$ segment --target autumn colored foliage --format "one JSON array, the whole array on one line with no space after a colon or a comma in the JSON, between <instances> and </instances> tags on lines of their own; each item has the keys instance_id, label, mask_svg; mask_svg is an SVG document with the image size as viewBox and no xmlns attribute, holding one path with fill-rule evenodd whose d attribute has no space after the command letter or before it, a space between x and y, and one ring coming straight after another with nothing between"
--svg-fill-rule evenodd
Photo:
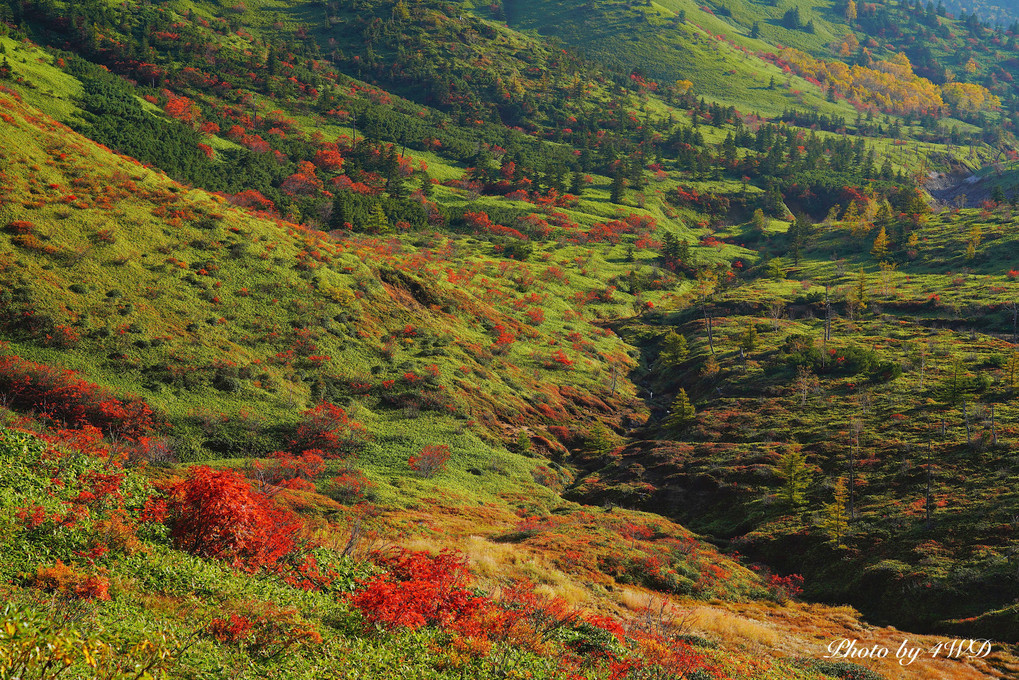
<instances>
[{"instance_id":1,"label":"autumn colored foliage","mask_svg":"<svg viewBox=\"0 0 1019 680\"><path fill-rule=\"evenodd\" d=\"M81 379L75 372L29 361L15 355L2 355L0 359L0 392L5 393L11 406L22 409L33 409L47 417L77 426L89 425L109 433L117 433L126 437L135 438L150 432L161 425L156 415L146 402L140 399L121 400L99 386Z\"/></svg>"},{"instance_id":2,"label":"autumn colored foliage","mask_svg":"<svg viewBox=\"0 0 1019 680\"><path fill-rule=\"evenodd\" d=\"M328 492L330 496L339 502L347 504L360 501L374 489L375 485L361 470L345 470L338 475L330 479L328 483Z\"/></svg>"},{"instance_id":3,"label":"autumn colored foliage","mask_svg":"<svg viewBox=\"0 0 1019 680\"><path fill-rule=\"evenodd\" d=\"M817 84L824 83L852 101L862 104L877 106L881 110L898 113L939 111L947 104L957 111L973 111L1000 107L1000 100L981 85L966 83L948 83L940 87L914 73L912 64L904 53L897 54L885 61L877 61L870 67L857 64L850 66L842 62L817 59L793 48L785 48L777 56L773 54L763 55L779 65L790 67L809 81Z\"/></svg>"},{"instance_id":4,"label":"autumn colored foliage","mask_svg":"<svg viewBox=\"0 0 1019 680\"><path fill-rule=\"evenodd\" d=\"M187 478L170 486L168 490L169 520L172 539L177 547L195 555L224 559L239 567L253 571L276 563L297 550L295 534L301 527L301 521L290 512L280 509L266 496L253 491L247 480L232 470L218 470L205 466L191 468Z\"/></svg>"},{"instance_id":5,"label":"autumn colored foliage","mask_svg":"<svg viewBox=\"0 0 1019 680\"><path fill-rule=\"evenodd\" d=\"M206 630L211 637L224 644L242 646L252 655L263 659L276 657L293 648L317 645L322 642L322 636L311 626L300 618L297 611L291 608L280 608L273 605L266 606L251 602L251 607L265 610L257 613L248 612L244 614L232 613L227 616L214 618L209 624Z\"/></svg>"},{"instance_id":6,"label":"autumn colored foliage","mask_svg":"<svg viewBox=\"0 0 1019 680\"><path fill-rule=\"evenodd\" d=\"M564 677L579 677L566 673L585 663L600 666L615 679L646 677L681 678L698 671L703 678L719 677L717 671L704 655L694 651L691 646L660 631L636 627L628 635L620 623L612 618L583 613L569 605L563 598L540 595L531 582L517 581L505 587L495 597L471 595L466 559L460 554L446 550L437 555L400 549L372 553L373 561L387 572L359 584L363 588L348 598L369 623L387 630L433 626L453 632L452 647L470 655L483 656L490 654L494 642L544 655L554 652L553 639L566 641L558 653Z\"/></svg>"},{"instance_id":7,"label":"autumn colored foliage","mask_svg":"<svg viewBox=\"0 0 1019 680\"><path fill-rule=\"evenodd\" d=\"M468 581L467 563L465 558L451 551L444 551L436 556L421 552L398 549L390 552L374 554L376 563L387 569L387 573L368 581L363 590L351 596L350 600L364 615L367 621L390 629L404 627L413 629L428 625L448 626L468 621L481 607L484 600L469 593L466 588Z\"/></svg>"},{"instance_id":8,"label":"autumn colored foliage","mask_svg":"<svg viewBox=\"0 0 1019 680\"><path fill-rule=\"evenodd\" d=\"M33 585L44 591L59 594L70 599L95 600L110 600L108 591L109 581L102 575L89 575L58 559L54 565L50 567L39 566L33 580Z\"/></svg>"},{"instance_id":9,"label":"autumn colored foliage","mask_svg":"<svg viewBox=\"0 0 1019 680\"><path fill-rule=\"evenodd\" d=\"M330 403L323 402L317 406L304 412L294 440L291 445L291 450L302 452L312 450L319 451L323 458L346 458L359 450L367 440L368 434L364 425L351 419L343 409Z\"/></svg>"},{"instance_id":10,"label":"autumn colored foliage","mask_svg":"<svg viewBox=\"0 0 1019 680\"><path fill-rule=\"evenodd\" d=\"M273 202L265 197L257 190L249 189L240 192L229 197L230 203L237 206L262 211L270 212L275 210L275 206Z\"/></svg>"},{"instance_id":11,"label":"autumn colored foliage","mask_svg":"<svg viewBox=\"0 0 1019 680\"><path fill-rule=\"evenodd\" d=\"M430 477L443 469L450 456L450 448L446 445L437 445L433 444L424 446L419 453L411 456L408 460L410 467L424 477Z\"/></svg>"},{"instance_id":12,"label":"autumn colored foliage","mask_svg":"<svg viewBox=\"0 0 1019 680\"><path fill-rule=\"evenodd\" d=\"M279 487L298 488L308 486L315 487L309 483L322 474L325 468L324 456L322 450L306 450L296 456L284 451L276 451L265 461L257 460L250 465L248 471L248 477L254 480L262 490L275 486Z\"/></svg>"}]
</instances>

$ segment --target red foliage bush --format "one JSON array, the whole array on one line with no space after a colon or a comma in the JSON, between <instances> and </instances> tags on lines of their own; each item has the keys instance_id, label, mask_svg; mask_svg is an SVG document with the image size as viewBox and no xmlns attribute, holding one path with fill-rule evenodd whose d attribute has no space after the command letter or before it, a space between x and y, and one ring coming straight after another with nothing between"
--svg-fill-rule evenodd
<instances>
[{"instance_id":1,"label":"red foliage bush","mask_svg":"<svg viewBox=\"0 0 1019 680\"><path fill-rule=\"evenodd\" d=\"M80 334L72 328L63 324L56 324L53 328L52 332L44 335L42 342L47 346L51 346L65 349L74 347L80 342L81 338Z\"/></svg>"},{"instance_id":2,"label":"red foliage bush","mask_svg":"<svg viewBox=\"0 0 1019 680\"><path fill-rule=\"evenodd\" d=\"M22 235L32 234L35 230L35 226L32 222L25 220L16 220L8 223L7 227L7 231L13 234Z\"/></svg>"},{"instance_id":3,"label":"red foliage bush","mask_svg":"<svg viewBox=\"0 0 1019 680\"><path fill-rule=\"evenodd\" d=\"M287 452L279 451L273 452L268 460L264 461L257 460L250 464L247 471L247 476L256 482L261 490L271 486L286 486L291 489L295 487L290 483L297 479L309 482L323 473L325 469L324 457L322 450L307 450L296 456Z\"/></svg>"},{"instance_id":4,"label":"red foliage bush","mask_svg":"<svg viewBox=\"0 0 1019 680\"><path fill-rule=\"evenodd\" d=\"M376 486L361 471L352 469L344 471L329 481L328 494L335 500L341 503L348 504L360 501Z\"/></svg>"},{"instance_id":5,"label":"red foliage bush","mask_svg":"<svg viewBox=\"0 0 1019 680\"><path fill-rule=\"evenodd\" d=\"M281 190L285 193L291 196L303 196L316 195L323 187L322 181L317 178L315 165L307 161L303 161L298 164L298 171L286 178L280 186Z\"/></svg>"},{"instance_id":6,"label":"red foliage bush","mask_svg":"<svg viewBox=\"0 0 1019 680\"><path fill-rule=\"evenodd\" d=\"M408 463L412 469L422 476L427 478L432 476L443 469L450 456L450 448L446 445L436 445L426 445L418 454L410 456Z\"/></svg>"},{"instance_id":7,"label":"red foliage bush","mask_svg":"<svg viewBox=\"0 0 1019 680\"><path fill-rule=\"evenodd\" d=\"M342 168L344 161L343 157L336 149L324 149L317 151L314 160L314 164L320 169L332 172L339 172Z\"/></svg>"},{"instance_id":8,"label":"red foliage bush","mask_svg":"<svg viewBox=\"0 0 1019 680\"><path fill-rule=\"evenodd\" d=\"M228 618L217 618L212 620L209 625L207 631L218 641L225 644L236 644L245 641L251 635L252 624L251 620L247 617L235 614L231 614Z\"/></svg>"},{"instance_id":9,"label":"red foliage bush","mask_svg":"<svg viewBox=\"0 0 1019 680\"><path fill-rule=\"evenodd\" d=\"M250 189L238 193L229 197L230 203L237 206L262 211L271 212L275 210L274 202L264 197L260 192Z\"/></svg>"},{"instance_id":10,"label":"red foliage bush","mask_svg":"<svg viewBox=\"0 0 1019 680\"><path fill-rule=\"evenodd\" d=\"M540 325L545 321L545 316L543 310L534 308L527 311L526 315L530 324L535 326Z\"/></svg>"},{"instance_id":11,"label":"red foliage bush","mask_svg":"<svg viewBox=\"0 0 1019 680\"><path fill-rule=\"evenodd\" d=\"M329 458L346 458L362 447L369 437L363 424L350 419L343 409L327 402L323 402L317 406L304 412L291 447L293 451L319 450L322 457Z\"/></svg>"},{"instance_id":12,"label":"red foliage bush","mask_svg":"<svg viewBox=\"0 0 1019 680\"><path fill-rule=\"evenodd\" d=\"M768 580L768 585L769 589L776 597L779 601L784 602L790 599L794 599L802 593L803 589L802 587L804 580L803 576L798 574L793 574L784 577L777 575L771 575Z\"/></svg>"},{"instance_id":13,"label":"red foliage bush","mask_svg":"<svg viewBox=\"0 0 1019 680\"><path fill-rule=\"evenodd\" d=\"M123 500L120 487L124 479L124 473L116 473L108 474L91 471L81 477L82 491L71 502L95 509L102 508L110 502L118 504Z\"/></svg>"},{"instance_id":14,"label":"red foliage bush","mask_svg":"<svg viewBox=\"0 0 1019 680\"><path fill-rule=\"evenodd\" d=\"M0 359L0 392L8 394L9 404L16 408L35 409L52 418L78 426L89 425L107 432L134 438L148 433L160 425L152 409L141 399L120 400L99 386L81 379L73 372L26 360L14 355L2 355Z\"/></svg>"},{"instance_id":15,"label":"red foliage bush","mask_svg":"<svg viewBox=\"0 0 1019 680\"><path fill-rule=\"evenodd\" d=\"M468 212L464 214L464 220L468 227L475 232L485 232L496 235L513 237L522 240L527 240L527 236L518 230L495 223L490 218L486 212Z\"/></svg>"},{"instance_id":16,"label":"red foliage bush","mask_svg":"<svg viewBox=\"0 0 1019 680\"><path fill-rule=\"evenodd\" d=\"M64 564L59 558L53 567L39 566L33 580L33 585L38 588L47 592L57 593L72 599L95 600L110 600L108 591L109 583L105 577L98 575L89 575L77 570L73 566Z\"/></svg>"},{"instance_id":17,"label":"red foliage bush","mask_svg":"<svg viewBox=\"0 0 1019 680\"><path fill-rule=\"evenodd\" d=\"M557 350L556 352L552 353L544 363L544 367L548 369L564 368L568 369L572 367L575 362L567 356L563 350Z\"/></svg>"},{"instance_id":18,"label":"red foliage bush","mask_svg":"<svg viewBox=\"0 0 1019 680\"><path fill-rule=\"evenodd\" d=\"M470 620L485 603L485 598L472 596L466 589L468 575L466 559L451 551L443 551L435 557L427 553L398 549L387 553L375 553L374 560L389 572L366 582L364 590L351 596L350 600L364 615L369 622L390 629L404 627L414 629L427 625L453 625Z\"/></svg>"},{"instance_id":19,"label":"red foliage bush","mask_svg":"<svg viewBox=\"0 0 1019 680\"><path fill-rule=\"evenodd\" d=\"M49 518L44 508L39 505L34 505L25 507L19 509L16 515L18 520L26 530L32 531L46 523Z\"/></svg>"},{"instance_id":20,"label":"red foliage bush","mask_svg":"<svg viewBox=\"0 0 1019 680\"><path fill-rule=\"evenodd\" d=\"M274 505L268 497L254 492L244 478L232 470L218 470L205 466L190 468L188 478L171 485L168 491L169 521L172 539L177 547L195 555L223 559L251 571L274 564L297 550L296 533L302 526L297 516Z\"/></svg>"},{"instance_id":21,"label":"red foliage bush","mask_svg":"<svg viewBox=\"0 0 1019 680\"><path fill-rule=\"evenodd\" d=\"M213 619L206 630L213 638L224 644L244 645L246 651L253 656L264 658L277 657L292 648L320 644L323 638L314 628L300 618L296 610L291 608L285 609L259 602L248 602L245 614L232 613L227 617ZM252 614L251 609L261 610Z\"/></svg>"},{"instance_id":22,"label":"red foliage bush","mask_svg":"<svg viewBox=\"0 0 1019 680\"><path fill-rule=\"evenodd\" d=\"M163 110L171 117L186 123L191 124L195 123L202 113L200 111L193 101L186 97L178 97L167 91L163 92L169 99Z\"/></svg>"},{"instance_id":23,"label":"red foliage bush","mask_svg":"<svg viewBox=\"0 0 1019 680\"><path fill-rule=\"evenodd\" d=\"M620 531L621 535L631 540L631 546L638 540L648 540L654 535L654 531L651 527L630 522L626 522Z\"/></svg>"}]
</instances>

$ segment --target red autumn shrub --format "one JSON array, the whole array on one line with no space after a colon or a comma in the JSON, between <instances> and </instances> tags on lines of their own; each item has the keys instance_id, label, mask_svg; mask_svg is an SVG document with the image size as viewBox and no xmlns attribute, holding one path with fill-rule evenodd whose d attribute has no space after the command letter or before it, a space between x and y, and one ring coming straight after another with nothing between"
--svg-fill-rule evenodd
<instances>
[{"instance_id":1,"label":"red autumn shrub","mask_svg":"<svg viewBox=\"0 0 1019 680\"><path fill-rule=\"evenodd\" d=\"M545 322L545 316L543 310L535 308L526 311L526 315L530 324L537 326Z\"/></svg>"},{"instance_id":2,"label":"red autumn shrub","mask_svg":"<svg viewBox=\"0 0 1019 680\"><path fill-rule=\"evenodd\" d=\"M450 448L446 445L436 445L426 445L418 454L410 456L408 463L410 467L424 477L429 478L444 468L446 463L450 457Z\"/></svg>"},{"instance_id":3,"label":"red autumn shrub","mask_svg":"<svg viewBox=\"0 0 1019 680\"><path fill-rule=\"evenodd\" d=\"M105 577L98 575L88 575L76 569L71 565L67 565L58 559L53 567L39 566L33 580L33 585L42 590L62 595L71 599L96 600L110 600L108 591L109 583Z\"/></svg>"},{"instance_id":4,"label":"red autumn shrub","mask_svg":"<svg viewBox=\"0 0 1019 680\"><path fill-rule=\"evenodd\" d=\"M796 574L792 574L788 576L771 575L768 580L768 587L771 592L781 603L797 597L802 594L804 579L802 575Z\"/></svg>"},{"instance_id":5,"label":"red autumn shrub","mask_svg":"<svg viewBox=\"0 0 1019 680\"><path fill-rule=\"evenodd\" d=\"M297 550L295 535L301 527L300 520L293 514L274 505L268 497L253 491L245 478L231 470L218 470L205 466L190 468L188 478L172 485L168 490L168 517L173 541L178 548L196 555L227 560L237 566L253 570L274 564Z\"/></svg>"},{"instance_id":6,"label":"red autumn shrub","mask_svg":"<svg viewBox=\"0 0 1019 680\"><path fill-rule=\"evenodd\" d=\"M322 457L329 458L346 458L361 448L368 439L368 433L363 424L350 419L343 409L327 402L323 402L317 406L304 412L290 448L295 451L319 450Z\"/></svg>"},{"instance_id":7,"label":"red autumn shrub","mask_svg":"<svg viewBox=\"0 0 1019 680\"><path fill-rule=\"evenodd\" d=\"M91 545L92 551L101 554L112 550L130 555L141 549L141 543L137 535L137 527L123 512L117 511L109 514L106 518L94 521L93 527L96 533Z\"/></svg>"},{"instance_id":8,"label":"red autumn shrub","mask_svg":"<svg viewBox=\"0 0 1019 680\"><path fill-rule=\"evenodd\" d=\"M324 452L320 450L307 450L296 456L287 452L279 451L273 452L266 461L257 460L250 464L247 470L247 476L258 484L260 491L272 486L285 486L289 488L295 488L302 485L292 484L297 480L308 483L304 487L324 472L325 468ZM310 489L315 489L313 484Z\"/></svg>"},{"instance_id":9,"label":"red autumn shrub","mask_svg":"<svg viewBox=\"0 0 1019 680\"><path fill-rule=\"evenodd\" d=\"M237 206L262 211L270 212L275 210L275 206L272 201L264 197L258 190L248 189L228 197L230 203Z\"/></svg>"},{"instance_id":10,"label":"red autumn shrub","mask_svg":"<svg viewBox=\"0 0 1019 680\"><path fill-rule=\"evenodd\" d=\"M375 485L362 471L351 469L342 472L337 476L329 480L328 495L340 503L349 504L358 502L371 492Z\"/></svg>"},{"instance_id":11,"label":"red autumn shrub","mask_svg":"<svg viewBox=\"0 0 1019 680\"><path fill-rule=\"evenodd\" d=\"M292 608L281 608L270 604L250 601L245 603L245 614L232 613L227 617L213 619L205 630L220 643L243 645L247 653L255 657L266 658L278 657L289 649L321 644L322 636Z\"/></svg>"},{"instance_id":12,"label":"red autumn shrub","mask_svg":"<svg viewBox=\"0 0 1019 680\"><path fill-rule=\"evenodd\" d=\"M637 677L670 678L690 678L694 673L703 678L718 678L722 676L719 670L711 663L707 656L695 651L688 643L661 635L642 633L634 637L635 647L633 656L622 658L609 658L610 678L633 678Z\"/></svg>"},{"instance_id":13,"label":"red autumn shrub","mask_svg":"<svg viewBox=\"0 0 1019 680\"><path fill-rule=\"evenodd\" d=\"M32 531L47 522L48 518L45 508L39 505L31 505L19 509L16 515L18 520L26 530Z\"/></svg>"},{"instance_id":14,"label":"red autumn shrub","mask_svg":"<svg viewBox=\"0 0 1019 680\"><path fill-rule=\"evenodd\" d=\"M459 554L446 550L434 556L427 553L399 549L385 553L375 553L374 560L389 572L364 583L365 589L351 596L350 600L364 615L369 622L390 629L404 627L415 629L427 625L449 626L468 621L484 606L485 598L472 596L465 588L468 582L467 560Z\"/></svg>"},{"instance_id":15,"label":"red autumn shrub","mask_svg":"<svg viewBox=\"0 0 1019 680\"><path fill-rule=\"evenodd\" d=\"M463 217L465 224L472 230L477 233L489 233L502 236L508 236L527 241L527 237L520 231L500 224L494 223L485 212L466 212Z\"/></svg>"},{"instance_id":16,"label":"red autumn shrub","mask_svg":"<svg viewBox=\"0 0 1019 680\"><path fill-rule=\"evenodd\" d=\"M41 435L41 438L51 443L57 444L66 449L71 449L87 455L90 457L103 459L108 457L110 453L109 444L105 441L102 430L86 424L79 429L65 428Z\"/></svg>"},{"instance_id":17,"label":"red autumn shrub","mask_svg":"<svg viewBox=\"0 0 1019 680\"><path fill-rule=\"evenodd\" d=\"M621 535L634 541L639 540L649 540L654 534L654 530L651 526L643 525L626 521L620 531Z\"/></svg>"},{"instance_id":18,"label":"red autumn shrub","mask_svg":"<svg viewBox=\"0 0 1019 680\"><path fill-rule=\"evenodd\" d=\"M281 487L292 491L313 492L317 491L315 484L308 480L300 478L293 478L282 482Z\"/></svg>"},{"instance_id":19,"label":"red autumn shrub","mask_svg":"<svg viewBox=\"0 0 1019 680\"><path fill-rule=\"evenodd\" d=\"M298 171L286 178L280 186L281 190L285 193L291 196L304 196L315 195L322 189L323 185L321 180L317 178L315 165L307 161L303 161L298 164Z\"/></svg>"},{"instance_id":20,"label":"red autumn shrub","mask_svg":"<svg viewBox=\"0 0 1019 680\"><path fill-rule=\"evenodd\" d=\"M215 618L209 624L207 629L210 635L222 644L237 644L245 641L250 637L252 626L251 620L247 617L235 614L231 614L228 618Z\"/></svg>"},{"instance_id":21,"label":"red autumn shrub","mask_svg":"<svg viewBox=\"0 0 1019 680\"><path fill-rule=\"evenodd\" d=\"M91 471L84 474L80 479L83 488L71 502L85 506L94 510L103 508L109 505L119 505L123 500L120 487L124 479L124 474L112 473L108 474Z\"/></svg>"},{"instance_id":22,"label":"red autumn shrub","mask_svg":"<svg viewBox=\"0 0 1019 680\"><path fill-rule=\"evenodd\" d=\"M107 432L134 438L148 433L159 425L151 408L141 399L120 400L104 389L80 378L74 372L26 360L14 355L0 356L0 392L7 395L9 405L21 409L35 409L54 419L62 420L79 427L89 425Z\"/></svg>"},{"instance_id":23,"label":"red autumn shrub","mask_svg":"<svg viewBox=\"0 0 1019 680\"><path fill-rule=\"evenodd\" d=\"M11 234L25 235L34 233L35 226L32 222L24 220L17 220L17 221L8 222L7 229Z\"/></svg>"},{"instance_id":24,"label":"red autumn shrub","mask_svg":"<svg viewBox=\"0 0 1019 680\"><path fill-rule=\"evenodd\" d=\"M56 324L53 328L52 332L44 335L42 341L44 345L66 349L74 347L80 342L81 338L80 334L74 329L64 324Z\"/></svg>"},{"instance_id":25,"label":"red autumn shrub","mask_svg":"<svg viewBox=\"0 0 1019 680\"><path fill-rule=\"evenodd\" d=\"M554 629L571 626L580 621L580 612L570 606L566 600L560 596L548 597L537 593L533 583L525 580L519 580L503 590L496 604L501 610L499 623L492 632L492 637L499 639L512 638L512 632L523 624L543 638Z\"/></svg>"},{"instance_id":26,"label":"red autumn shrub","mask_svg":"<svg viewBox=\"0 0 1019 680\"><path fill-rule=\"evenodd\" d=\"M186 97L178 97L167 91L163 92L169 99L163 110L171 117L189 124L193 124L197 121L201 114L200 110L194 102Z\"/></svg>"},{"instance_id":27,"label":"red autumn shrub","mask_svg":"<svg viewBox=\"0 0 1019 680\"><path fill-rule=\"evenodd\" d=\"M168 438L139 437L138 441L131 449L129 455L132 459L141 460L158 465L165 465L175 460L176 454L173 440Z\"/></svg>"},{"instance_id":28,"label":"red autumn shrub","mask_svg":"<svg viewBox=\"0 0 1019 680\"><path fill-rule=\"evenodd\" d=\"M335 149L320 149L315 155L313 162L320 169L332 172L337 172L341 170L344 162L344 157Z\"/></svg>"},{"instance_id":29,"label":"red autumn shrub","mask_svg":"<svg viewBox=\"0 0 1019 680\"><path fill-rule=\"evenodd\" d=\"M550 355L543 364L546 369L567 368L571 368L574 362L566 355L564 351L560 349Z\"/></svg>"}]
</instances>

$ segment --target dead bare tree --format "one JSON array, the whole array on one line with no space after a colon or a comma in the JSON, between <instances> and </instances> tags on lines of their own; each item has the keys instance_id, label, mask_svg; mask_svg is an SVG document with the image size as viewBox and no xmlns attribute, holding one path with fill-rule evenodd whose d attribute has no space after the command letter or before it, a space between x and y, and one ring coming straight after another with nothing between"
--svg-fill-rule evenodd
<instances>
[{"instance_id":1,"label":"dead bare tree","mask_svg":"<svg viewBox=\"0 0 1019 680\"><path fill-rule=\"evenodd\" d=\"M817 376L812 373L808 367L804 366L799 366L797 373L796 385L801 397L801 406L806 406L809 395L811 391L816 390L819 385L819 380Z\"/></svg>"},{"instance_id":2,"label":"dead bare tree","mask_svg":"<svg viewBox=\"0 0 1019 680\"><path fill-rule=\"evenodd\" d=\"M849 470L848 490L849 494L848 505L848 517L850 521L855 520L855 470L856 458L859 453L861 436L864 429L863 419L855 418L850 422L850 430L852 439L850 443L848 464Z\"/></svg>"},{"instance_id":3,"label":"dead bare tree","mask_svg":"<svg viewBox=\"0 0 1019 680\"><path fill-rule=\"evenodd\" d=\"M769 307L769 315L772 320L772 324L773 330L777 331L779 328L779 322L783 317L785 313L785 304L783 300L778 300L771 303Z\"/></svg>"},{"instance_id":4,"label":"dead bare tree","mask_svg":"<svg viewBox=\"0 0 1019 680\"><path fill-rule=\"evenodd\" d=\"M1012 313L1013 323L1012 343L1015 344L1019 343L1019 301L1013 300L1005 305L1008 310Z\"/></svg>"},{"instance_id":5,"label":"dead bare tree","mask_svg":"<svg viewBox=\"0 0 1019 680\"><path fill-rule=\"evenodd\" d=\"M691 632L693 620L693 612L689 610L679 610L665 598L658 598L648 595L647 604L639 609L636 616L630 623L630 628L664 639L672 639L686 635Z\"/></svg>"}]
</instances>

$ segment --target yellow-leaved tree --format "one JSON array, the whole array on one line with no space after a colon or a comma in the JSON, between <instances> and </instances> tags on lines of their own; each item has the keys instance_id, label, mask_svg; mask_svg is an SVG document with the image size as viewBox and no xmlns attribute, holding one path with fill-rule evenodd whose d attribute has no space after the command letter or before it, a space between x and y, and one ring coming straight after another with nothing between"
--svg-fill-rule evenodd
<instances>
[{"instance_id":1,"label":"yellow-leaved tree","mask_svg":"<svg viewBox=\"0 0 1019 680\"><path fill-rule=\"evenodd\" d=\"M983 110L993 110L1001 107L1001 101L986 88L980 85L972 83L950 82L940 87L941 93L944 100L955 112L975 112Z\"/></svg>"}]
</instances>

